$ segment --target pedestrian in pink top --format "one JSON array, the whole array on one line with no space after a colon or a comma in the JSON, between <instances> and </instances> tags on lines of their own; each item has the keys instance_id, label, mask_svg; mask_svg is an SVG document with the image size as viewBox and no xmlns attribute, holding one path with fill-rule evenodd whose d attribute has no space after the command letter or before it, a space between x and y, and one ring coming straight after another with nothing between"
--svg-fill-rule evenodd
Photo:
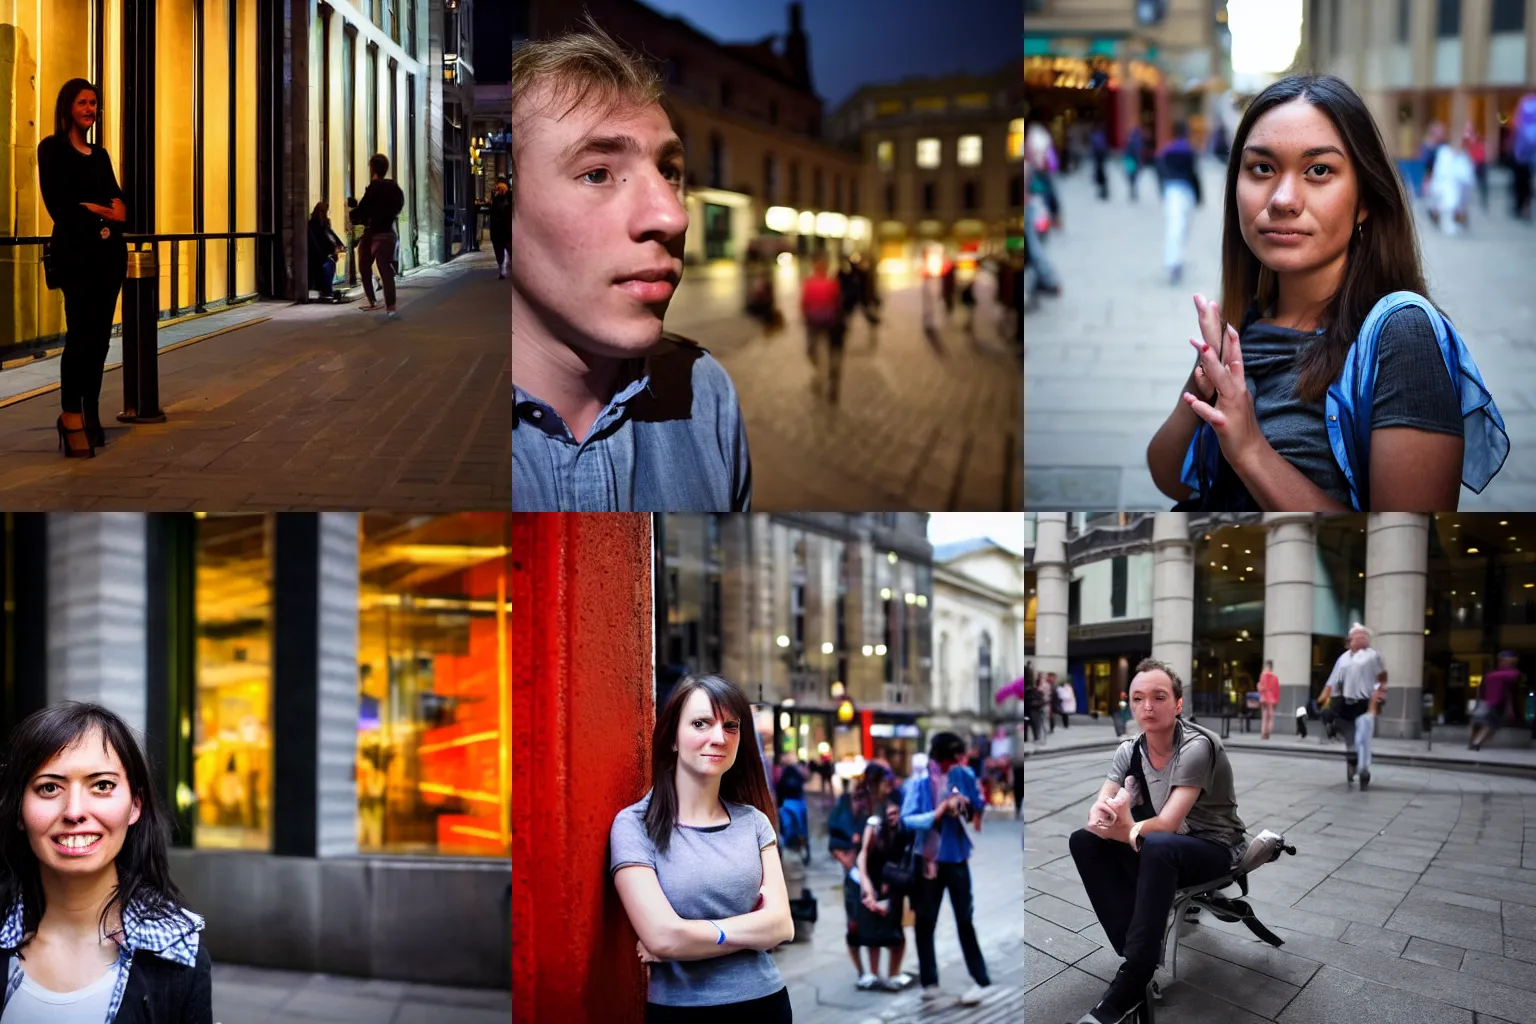
<instances>
[{"instance_id":1,"label":"pedestrian in pink top","mask_svg":"<svg viewBox=\"0 0 1536 1024\"><path fill-rule=\"evenodd\" d=\"M1261 713L1261 736L1265 741L1269 738L1272 730L1276 710L1280 697L1278 676L1273 671L1273 660L1265 662L1265 671L1261 674L1258 685Z\"/></svg>"}]
</instances>

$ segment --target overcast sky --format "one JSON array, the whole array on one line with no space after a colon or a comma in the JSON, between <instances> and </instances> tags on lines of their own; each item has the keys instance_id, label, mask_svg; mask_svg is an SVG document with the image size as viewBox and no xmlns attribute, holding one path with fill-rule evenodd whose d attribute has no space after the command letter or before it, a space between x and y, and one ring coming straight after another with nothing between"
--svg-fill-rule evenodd
<instances>
[{"instance_id":1,"label":"overcast sky","mask_svg":"<svg viewBox=\"0 0 1536 1024\"><path fill-rule=\"evenodd\" d=\"M1024 519L1022 513L932 513L929 520L928 537L934 546L978 537L989 538L1016 553L1022 553L1024 548Z\"/></svg>"}]
</instances>

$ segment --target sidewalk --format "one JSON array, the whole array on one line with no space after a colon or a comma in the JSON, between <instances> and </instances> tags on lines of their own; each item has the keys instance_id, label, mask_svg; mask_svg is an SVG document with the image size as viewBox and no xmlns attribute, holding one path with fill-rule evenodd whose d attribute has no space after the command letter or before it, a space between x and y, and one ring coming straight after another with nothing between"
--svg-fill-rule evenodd
<instances>
[{"instance_id":1,"label":"sidewalk","mask_svg":"<svg viewBox=\"0 0 1536 1024\"><path fill-rule=\"evenodd\" d=\"M505 1024L511 1017L511 991L454 988L411 983L294 972L215 962L213 973L213 1017L216 1024L275 1024L293 1022L334 1022L338 1024L435 1024L448 1018L457 1024Z\"/></svg>"},{"instance_id":2,"label":"sidewalk","mask_svg":"<svg viewBox=\"0 0 1536 1024\"><path fill-rule=\"evenodd\" d=\"M56 451L56 390L0 408L0 503L12 510L201 510L224 511L335 508L411 511L501 510L510 506L510 319L507 281L497 281L491 255L473 252L445 266L423 268L401 282L397 304L405 319L393 323L351 305L261 303L261 321L162 352L158 365L165 424L119 425L114 418L122 399L121 371L105 374L101 407L109 443L94 459L66 460ZM57 373L55 360L0 373L21 373ZM215 325L210 317L167 330L202 330Z\"/></svg>"}]
</instances>

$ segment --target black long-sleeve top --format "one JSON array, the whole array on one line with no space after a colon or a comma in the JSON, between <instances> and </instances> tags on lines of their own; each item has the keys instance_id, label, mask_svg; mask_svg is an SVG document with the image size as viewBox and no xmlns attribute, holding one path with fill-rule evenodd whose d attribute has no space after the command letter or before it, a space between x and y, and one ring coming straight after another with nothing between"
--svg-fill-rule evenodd
<instances>
[{"instance_id":1,"label":"black long-sleeve top","mask_svg":"<svg viewBox=\"0 0 1536 1024\"><path fill-rule=\"evenodd\" d=\"M312 271L320 269L325 260L332 258L338 248L345 248L344 244L333 231L328 220L317 220L312 218L308 223L308 261Z\"/></svg>"},{"instance_id":2,"label":"black long-sleeve top","mask_svg":"<svg viewBox=\"0 0 1536 1024\"><path fill-rule=\"evenodd\" d=\"M350 219L353 224L363 224L368 234L394 232L396 219L404 208L404 193L394 181L387 179L375 179L368 186L362 198L350 212Z\"/></svg>"},{"instance_id":3,"label":"black long-sleeve top","mask_svg":"<svg viewBox=\"0 0 1536 1024\"><path fill-rule=\"evenodd\" d=\"M1191 185L1197 205L1202 201L1200 182L1196 169L1196 155L1188 143L1181 140L1176 140L1163 150L1160 160L1160 168L1163 183L1170 181L1184 181Z\"/></svg>"},{"instance_id":4,"label":"black long-sleeve top","mask_svg":"<svg viewBox=\"0 0 1536 1024\"><path fill-rule=\"evenodd\" d=\"M511 218L512 208L510 194L494 195L489 204L489 215L488 222L493 239L510 239L511 233Z\"/></svg>"},{"instance_id":5,"label":"black long-sleeve top","mask_svg":"<svg viewBox=\"0 0 1536 1024\"><path fill-rule=\"evenodd\" d=\"M54 224L50 251L56 267L69 267L122 257L127 247L121 236L124 224L108 220L80 205L83 201L105 206L124 198L115 175L110 157L105 149L94 145L89 156L78 152L67 136L52 135L44 138L38 145L39 182L45 206ZM100 237L103 227L109 231L107 239Z\"/></svg>"}]
</instances>

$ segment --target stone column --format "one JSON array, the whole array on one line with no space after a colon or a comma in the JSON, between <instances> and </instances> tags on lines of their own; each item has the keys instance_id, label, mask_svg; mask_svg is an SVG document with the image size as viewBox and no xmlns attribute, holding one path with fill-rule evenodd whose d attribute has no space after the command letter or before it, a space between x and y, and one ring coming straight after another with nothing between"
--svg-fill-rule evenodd
<instances>
[{"instance_id":1,"label":"stone column","mask_svg":"<svg viewBox=\"0 0 1536 1024\"><path fill-rule=\"evenodd\" d=\"M50 703L71 699L100 703L117 713L142 737L147 721L147 637L146 525L143 513L55 513L48 516L47 698Z\"/></svg>"},{"instance_id":2,"label":"stone column","mask_svg":"<svg viewBox=\"0 0 1536 1024\"><path fill-rule=\"evenodd\" d=\"M1264 625L1264 659L1272 662L1281 685L1277 720L1282 721L1311 698L1316 541L1313 515L1309 513L1265 513L1263 520L1266 529Z\"/></svg>"},{"instance_id":3,"label":"stone column","mask_svg":"<svg viewBox=\"0 0 1536 1024\"><path fill-rule=\"evenodd\" d=\"M1416 739L1421 733L1424 634L1429 516L1421 513L1371 513L1368 521L1366 565L1365 624L1373 631L1372 646L1381 654L1389 679L1389 701L1376 723L1377 736Z\"/></svg>"},{"instance_id":4,"label":"stone column","mask_svg":"<svg viewBox=\"0 0 1536 1024\"><path fill-rule=\"evenodd\" d=\"M1067 562L1065 547L1068 513L1039 513L1034 558L1038 602L1035 647L1033 662L1037 675L1055 671L1059 682L1067 677L1067 649L1070 567Z\"/></svg>"},{"instance_id":5,"label":"stone column","mask_svg":"<svg viewBox=\"0 0 1536 1024\"><path fill-rule=\"evenodd\" d=\"M1194 573L1192 546L1188 534L1188 514L1179 512L1155 514L1153 529L1154 568L1152 630L1152 656L1170 665L1185 684L1187 698L1192 670Z\"/></svg>"}]
</instances>

